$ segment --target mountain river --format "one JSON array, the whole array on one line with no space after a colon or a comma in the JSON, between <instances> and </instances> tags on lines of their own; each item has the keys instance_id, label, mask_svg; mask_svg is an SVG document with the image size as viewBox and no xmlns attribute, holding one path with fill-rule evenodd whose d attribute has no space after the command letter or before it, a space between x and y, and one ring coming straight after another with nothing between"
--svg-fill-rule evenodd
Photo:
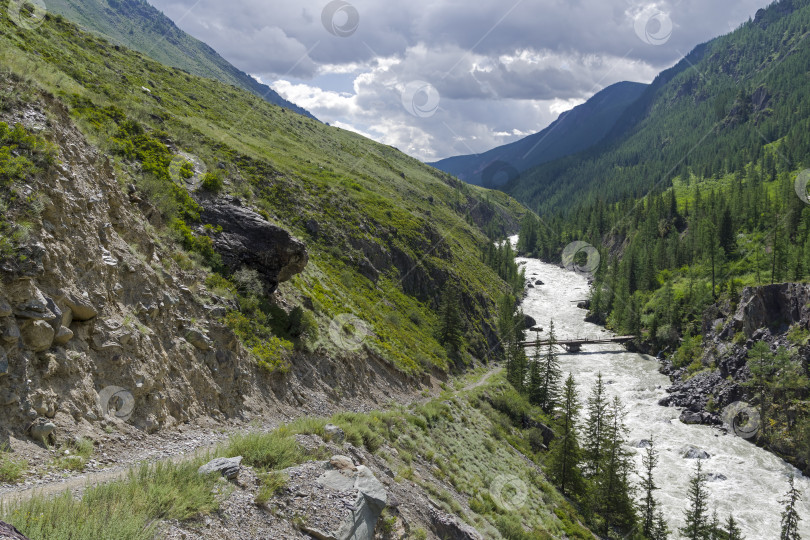
<instances>
[{"instance_id":1,"label":"mountain river","mask_svg":"<svg viewBox=\"0 0 810 540\"><path fill-rule=\"evenodd\" d=\"M571 372L576 380L583 409L598 372L602 373L610 396L619 395L626 408L630 442L635 443L652 435L660 452L660 460L656 472L657 496L672 531L683 525L688 483L695 469L696 460L683 457L685 449L691 445L708 453L710 457L704 460L703 471L709 474L710 511L716 507L721 523L732 512L747 540L779 538L782 506L780 502L788 488L787 477L793 473L804 498L800 505L800 529L803 537L810 537L810 480L800 475L799 471L774 455L733 434L708 426L685 424L679 421L680 409L658 406L658 401L665 396L669 378L658 372L659 362L649 356L628 352L619 344L585 345L581 353L564 353L559 356L564 376ZM585 276L533 259L518 258L519 264L525 265L527 278L532 283L540 279L545 283L529 289L522 307L546 332L553 318L558 339L585 337L603 337L611 335L604 328L584 321L585 311L576 307L576 301L588 297L588 284ZM633 447L633 451L639 472L643 450ZM530 333L526 338L533 339L535 334Z\"/></svg>"}]
</instances>

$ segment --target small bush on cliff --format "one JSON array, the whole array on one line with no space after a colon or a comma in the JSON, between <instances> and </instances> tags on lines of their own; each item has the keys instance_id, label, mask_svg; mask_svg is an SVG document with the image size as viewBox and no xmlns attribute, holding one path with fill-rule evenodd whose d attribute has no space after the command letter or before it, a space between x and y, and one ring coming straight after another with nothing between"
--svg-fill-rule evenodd
<instances>
[{"instance_id":1,"label":"small bush on cliff","mask_svg":"<svg viewBox=\"0 0 810 540\"><path fill-rule=\"evenodd\" d=\"M209 172L204 175L202 180L201 187L204 190L213 193L218 193L222 191L224 187L224 182L219 172L213 171L214 172Z\"/></svg>"}]
</instances>

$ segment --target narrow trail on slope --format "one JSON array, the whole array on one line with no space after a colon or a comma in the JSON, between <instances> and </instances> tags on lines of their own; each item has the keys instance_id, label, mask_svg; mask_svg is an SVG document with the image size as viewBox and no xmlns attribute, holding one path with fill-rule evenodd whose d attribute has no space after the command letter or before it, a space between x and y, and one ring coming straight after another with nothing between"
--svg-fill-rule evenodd
<instances>
[{"instance_id":1,"label":"narrow trail on slope","mask_svg":"<svg viewBox=\"0 0 810 540\"><path fill-rule=\"evenodd\" d=\"M13 487L4 492L0 493L0 507L6 507L10 504L23 502L37 496L52 497L68 491L78 495L86 488L126 478L128 472L143 464L166 463L179 463L212 454L222 442L232 435L246 431L248 429L237 429L225 433L214 441L208 441L183 453L168 457L156 459L149 455L149 451L144 451L140 458L136 458L127 463L98 471L85 472L77 475L48 481L38 484ZM481 377L465 386L461 391L466 392L482 386L489 380L491 376L501 371L502 367L495 367L484 373ZM414 395L410 403L425 402L436 396L431 396L426 398L420 395ZM265 425L259 430L268 431L275 429L279 425Z\"/></svg>"}]
</instances>

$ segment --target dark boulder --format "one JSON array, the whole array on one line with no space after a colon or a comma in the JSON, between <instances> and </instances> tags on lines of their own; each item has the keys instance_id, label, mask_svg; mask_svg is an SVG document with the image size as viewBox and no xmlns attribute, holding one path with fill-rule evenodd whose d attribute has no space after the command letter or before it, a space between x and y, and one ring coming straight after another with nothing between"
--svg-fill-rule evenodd
<instances>
[{"instance_id":1,"label":"dark boulder","mask_svg":"<svg viewBox=\"0 0 810 540\"><path fill-rule=\"evenodd\" d=\"M21 532L11 525L4 522L0 521L0 539L7 540L30 540L25 536Z\"/></svg>"},{"instance_id":2,"label":"dark boulder","mask_svg":"<svg viewBox=\"0 0 810 540\"><path fill-rule=\"evenodd\" d=\"M309 259L305 244L292 236L288 231L270 223L257 213L242 206L238 199L229 197L202 199L200 203L204 209L201 215L202 222L223 229L212 235L215 249L221 256L224 264L234 271L246 267L257 271L267 286L268 292L274 292L280 282L285 282L304 269Z\"/></svg>"},{"instance_id":3,"label":"dark boulder","mask_svg":"<svg viewBox=\"0 0 810 540\"><path fill-rule=\"evenodd\" d=\"M537 325L537 321L535 319L528 315L524 314L524 325L525 329L530 329L536 326Z\"/></svg>"}]
</instances>

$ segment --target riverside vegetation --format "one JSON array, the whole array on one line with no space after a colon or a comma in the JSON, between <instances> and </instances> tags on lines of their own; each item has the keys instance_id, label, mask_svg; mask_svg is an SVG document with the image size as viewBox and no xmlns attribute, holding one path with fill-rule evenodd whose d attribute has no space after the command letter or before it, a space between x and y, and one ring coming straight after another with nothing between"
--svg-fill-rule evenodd
<instances>
[{"instance_id":1,"label":"riverside vegetation","mask_svg":"<svg viewBox=\"0 0 810 540\"><path fill-rule=\"evenodd\" d=\"M756 441L806 470L810 461L810 422L807 347L810 330L802 316L759 321L765 332L755 335L732 320L746 290L747 299L764 292L763 286L787 281L806 283L810 277L810 209L807 193L809 99L800 80L810 67L810 53L803 45L810 22L810 4L802 0L775 2L732 33L697 47L687 58L657 78L602 142L585 152L531 170L504 189L539 212L541 219L528 215L522 223L518 251L556 262L563 247L577 239L597 247L602 260L594 275L589 317L622 334L637 335L641 349L667 358L678 381L718 373L731 383L704 396L705 410L716 415L735 397L750 399L761 412L763 424ZM715 352L723 341L726 352Z\"/></svg>"}]
</instances>

